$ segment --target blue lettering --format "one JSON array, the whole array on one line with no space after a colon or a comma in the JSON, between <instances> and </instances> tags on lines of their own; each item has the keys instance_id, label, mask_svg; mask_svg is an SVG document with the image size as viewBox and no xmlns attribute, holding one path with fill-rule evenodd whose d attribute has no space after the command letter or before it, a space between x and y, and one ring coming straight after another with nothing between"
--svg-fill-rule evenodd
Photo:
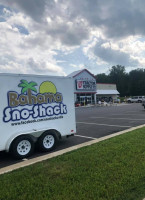
<instances>
[{"instance_id":1,"label":"blue lettering","mask_svg":"<svg viewBox=\"0 0 145 200\"><path fill-rule=\"evenodd\" d=\"M36 118L41 117L39 118L50 116L60 115L67 114L67 106L64 104L60 103L59 105L55 105L54 107L51 106L45 107L41 105L35 105L31 107L31 109L24 108L21 110L20 108L20 110L8 107L4 109L3 114L4 114L3 121L5 122L14 121L25 120L31 117L34 118Z\"/></svg>"}]
</instances>

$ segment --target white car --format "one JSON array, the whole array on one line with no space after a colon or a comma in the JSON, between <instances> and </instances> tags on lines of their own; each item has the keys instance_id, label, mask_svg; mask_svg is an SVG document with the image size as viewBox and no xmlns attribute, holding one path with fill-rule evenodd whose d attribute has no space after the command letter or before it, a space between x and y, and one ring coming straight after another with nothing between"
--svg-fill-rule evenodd
<instances>
[{"instance_id":1,"label":"white car","mask_svg":"<svg viewBox=\"0 0 145 200\"><path fill-rule=\"evenodd\" d=\"M142 103L142 102L145 97L143 96L134 96L127 99L128 104L129 103L135 103L133 102L138 103Z\"/></svg>"}]
</instances>

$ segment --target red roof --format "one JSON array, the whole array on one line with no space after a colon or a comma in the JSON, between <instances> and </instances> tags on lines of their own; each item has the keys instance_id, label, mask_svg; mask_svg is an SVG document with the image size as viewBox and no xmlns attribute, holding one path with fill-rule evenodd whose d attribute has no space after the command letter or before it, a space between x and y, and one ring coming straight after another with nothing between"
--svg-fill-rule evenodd
<instances>
[{"instance_id":1,"label":"red roof","mask_svg":"<svg viewBox=\"0 0 145 200\"><path fill-rule=\"evenodd\" d=\"M74 75L73 78L77 76L83 72L85 71L90 74L94 79L96 77L86 69L83 69L83 70Z\"/></svg>"}]
</instances>

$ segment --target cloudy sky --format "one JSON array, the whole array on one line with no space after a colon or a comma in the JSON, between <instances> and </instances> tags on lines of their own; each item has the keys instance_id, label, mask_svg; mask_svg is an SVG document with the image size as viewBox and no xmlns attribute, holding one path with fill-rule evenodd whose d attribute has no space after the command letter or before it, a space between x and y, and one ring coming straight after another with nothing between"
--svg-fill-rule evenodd
<instances>
[{"instance_id":1,"label":"cloudy sky","mask_svg":"<svg viewBox=\"0 0 145 200\"><path fill-rule=\"evenodd\" d=\"M107 73L111 67L111 66L119 64L125 66L127 72L137 68L145 68L145 0L124 0L120 1L112 0L0 0L0 72L41 74L56 75L67 75L74 71L86 68L95 75L99 73Z\"/></svg>"}]
</instances>

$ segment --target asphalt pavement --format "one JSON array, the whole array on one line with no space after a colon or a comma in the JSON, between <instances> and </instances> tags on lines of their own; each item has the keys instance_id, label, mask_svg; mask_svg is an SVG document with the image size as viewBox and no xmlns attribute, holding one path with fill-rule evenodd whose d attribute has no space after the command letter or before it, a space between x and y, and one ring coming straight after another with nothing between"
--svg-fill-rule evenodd
<instances>
[{"instance_id":1,"label":"asphalt pavement","mask_svg":"<svg viewBox=\"0 0 145 200\"><path fill-rule=\"evenodd\" d=\"M137 103L132 103L134 104L121 104L110 106L102 106L80 107L76 108L77 134L73 137L62 139L58 144L58 145L55 150L56 151L70 147L76 145L105 136L124 130L144 124L145 124L145 111L141 104ZM23 160L15 160L8 154L4 152L0 152L0 168L6 167L19 162L23 162ZM27 159L30 159L39 156L44 155L44 153L41 153L36 149L33 155Z\"/></svg>"}]
</instances>

